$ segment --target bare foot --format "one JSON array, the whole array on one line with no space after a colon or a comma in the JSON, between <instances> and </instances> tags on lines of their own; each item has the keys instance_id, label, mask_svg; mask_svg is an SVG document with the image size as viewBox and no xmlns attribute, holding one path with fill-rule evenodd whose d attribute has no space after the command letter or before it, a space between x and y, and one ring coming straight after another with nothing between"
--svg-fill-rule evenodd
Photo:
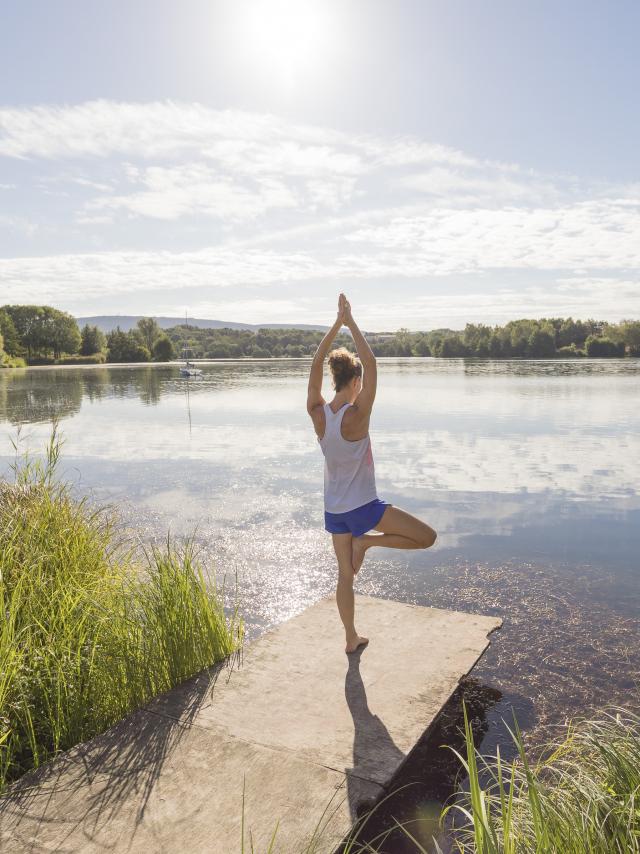
<instances>
[{"instance_id":1,"label":"bare foot","mask_svg":"<svg viewBox=\"0 0 640 854\"><path fill-rule=\"evenodd\" d=\"M347 642L345 649L345 653L350 653L355 652L358 647L362 645L366 645L369 641L369 639L365 637L361 636L357 636L353 641Z\"/></svg>"},{"instance_id":2,"label":"bare foot","mask_svg":"<svg viewBox=\"0 0 640 854\"><path fill-rule=\"evenodd\" d=\"M356 576L362 565L367 547L362 537L352 537L352 563L354 574Z\"/></svg>"}]
</instances>

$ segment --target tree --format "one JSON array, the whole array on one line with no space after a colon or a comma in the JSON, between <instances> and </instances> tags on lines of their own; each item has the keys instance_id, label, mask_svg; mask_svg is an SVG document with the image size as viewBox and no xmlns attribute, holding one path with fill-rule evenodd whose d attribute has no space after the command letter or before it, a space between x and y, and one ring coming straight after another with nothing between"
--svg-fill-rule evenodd
<instances>
[{"instance_id":1,"label":"tree","mask_svg":"<svg viewBox=\"0 0 640 854\"><path fill-rule=\"evenodd\" d=\"M53 351L54 358L59 358L64 354L77 354L81 344L81 336L76 319L71 315L45 305L44 318L45 329L44 334L45 347Z\"/></svg>"},{"instance_id":2,"label":"tree","mask_svg":"<svg viewBox=\"0 0 640 854\"><path fill-rule=\"evenodd\" d=\"M549 357L555 355L555 341L553 333L547 329L538 328L532 331L528 340L527 351L527 355L534 358L540 358Z\"/></svg>"},{"instance_id":3,"label":"tree","mask_svg":"<svg viewBox=\"0 0 640 854\"><path fill-rule=\"evenodd\" d=\"M154 318L148 317L144 317L137 321L137 329L139 332L142 344L151 352L156 339L161 334L161 330Z\"/></svg>"},{"instance_id":4,"label":"tree","mask_svg":"<svg viewBox=\"0 0 640 854\"><path fill-rule=\"evenodd\" d=\"M81 355L87 356L102 352L106 349L106 337L102 331L95 325L91 326L87 324L81 329L81 344L80 351Z\"/></svg>"},{"instance_id":5,"label":"tree","mask_svg":"<svg viewBox=\"0 0 640 854\"><path fill-rule=\"evenodd\" d=\"M608 338L598 337L591 335L586 338L586 348L587 356L592 357L615 357L624 355L624 344L615 342Z\"/></svg>"},{"instance_id":6,"label":"tree","mask_svg":"<svg viewBox=\"0 0 640 854\"><path fill-rule=\"evenodd\" d=\"M256 345L250 355L254 358L267 358L271 356L271 353L264 347Z\"/></svg>"},{"instance_id":7,"label":"tree","mask_svg":"<svg viewBox=\"0 0 640 854\"><path fill-rule=\"evenodd\" d=\"M579 320L575 321L570 317L561 321L559 327L557 327L556 344L559 347L569 346L574 343L577 347L582 347L588 334L588 330L585 324Z\"/></svg>"},{"instance_id":8,"label":"tree","mask_svg":"<svg viewBox=\"0 0 640 854\"><path fill-rule=\"evenodd\" d=\"M630 356L640 356L640 321L626 320L622 320L619 325L622 339Z\"/></svg>"},{"instance_id":9,"label":"tree","mask_svg":"<svg viewBox=\"0 0 640 854\"><path fill-rule=\"evenodd\" d=\"M502 341L499 335L495 332L493 332L489 340L489 356L493 358L500 358L503 354L502 345Z\"/></svg>"},{"instance_id":10,"label":"tree","mask_svg":"<svg viewBox=\"0 0 640 854\"><path fill-rule=\"evenodd\" d=\"M169 361L175 358L175 352L173 344L167 335L162 332L153 343L152 354L154 361Z\"/></svg>"},{"instance_id":11,"label":"tree","mask_svg":"<svg viewBox=\"0 0 640 854\"><path fill-rule=\"evenodd\" d=\"M520 320L511 321L504 327L509 336L510 350L509 355L520 357L524 357L528 355L528 344L530 336L537 327L537 322L529 319L518 319Z\"/></svg>"},{"instance_id":12,"label":"tree","mask_svg":"<svg viewBox=\"0 0 640 854\"><path fill-rule=\"evenodd\" d=\"M396 354L399 356L412 356L412 339L413 337L409 329L405 328L399 328L395 334Z\"/></svg>"},{"instance_id":13,"label":"tree","mask_svg":"<svg viewBox=\"0 0 640 854\"><path fill-rule=\"evenodd\" d=\"M0 309L0 334L4 341L3 348L8 355L16 357L23 355L24 349L20 343L20 339L11 315L4 309Z\"/></svg>"},{"instance_id":14,"label":"tree","mask_svg":"<svg viewBox=\"0 0 640 854\"><path fill-rule=\"evenodd\" d=\"M413 347L413 351L416 356L424 357L432 355L429 345L425 336L421 335L418 339Z\"/></svg>"},{"instance_id":15,"label":"tree","mask_svg":"<svg viewBox=\"0 0 640 854\"><path fill-rule=\"evenodd\" d=\"M80 332L76 320L71 315L48 306L18 305L6 305L3 310L11 317L22 344L26 349L29 360L34 355L47 355L52 353L56 359L63 353L73 354L79 351L81 340Z\"/></svg>"},{"instance_id":16,"label":"tree","mask_svg":"<svg viewBox=\"0 0 640 854\"><path fill-rule=\"evenodd\" d=\"M231 356L229 344L225 341L221 340L217 340L212 344L207 353L207 358L228 358Z\"/></svg>"},{"instance_id":17,"label":"tree","mask_svg":"<svg viewBox=\"0 0 640 854\"><path fill-rule=\"evenodd\" d=\"M466 348L459 333L454 335L448 336L442 341L442 344L440 354L443 357L450 357L448 358L461 357L467 355Z\"/></svg>"},{"instance_id":18,"label":"tree","mask_svg":"<svg viewBox=\"0 0 640 854\"><path fill-rule=\"evenodd\" d=\"M37 352L40 348L42 344L42 325L43 307L31 305L7 305L2 308L10 317L16 330L22 345L26 349L27 357L29 360L33 353Z\"/></svg>"},{"instance_id":19,"label":"tree","mask_svg":"<svg viewBox=\"0 0 640 854\"><path fill-rule=\"evenodd\" d=\"M492 332L491 327L481 324L474 324L468 323L465 327L463 338L464 343L471 355L479 356L485 356L489 355L489 344Z\"/></svg>"},{"instance_id":20,"label":"tree","mask_svg":"<svg viewBox=\"0 0 640 854\"><path fill-rule=\"evenodd\" d=\"M148 349L139 343L136 336L133 331L126 333L121 330L119 326L107 335L107 343L108 349L107 360L110 362L145 362L150 361L151 355Z\"/></svg>"}]
</instances>

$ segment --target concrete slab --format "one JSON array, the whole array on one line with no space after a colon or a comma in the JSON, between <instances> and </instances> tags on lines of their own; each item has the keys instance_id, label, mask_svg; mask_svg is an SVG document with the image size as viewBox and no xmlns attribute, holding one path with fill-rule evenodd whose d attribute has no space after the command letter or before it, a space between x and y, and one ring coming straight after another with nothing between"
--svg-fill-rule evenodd
<instances>
[{"instance_id":1,"label":"concrete slab","mask_svg":"<svg viewBox=\"0 0 640 854\"><path fill-rule=\"evenodd\" d=\"M346 656L334 598L325 599L263 636L245 651L243 668L235 672L223 691L213 688L198 711L198 724L264 745L293 751L299 756L341 771L349 770L384 785L452 693L461 677L470 671L488 644L487 635L502 622L497 618L400 603L358 594L356 608L358 630L371 639L367 648L356 656ZM155 699L147 708L180 718L184 715L184 699L179 689Z\"/></svg>"},{"instance_id":2,"label":"concrete slab","mask_svg":"<svg viewBox=\"0 0 640 854\"><path fill-rule=\"evenodd\" d=\"M381 787L358 779L348 783L344 775L318 765L310 765L290 754L264 748L194 726L185 727L173 720L140 710L98 738L101 755L110 754L113 763L97 766L66 756L47 766L47 772L29 775L0 809L0 851L12 852L146 852L187 852L191 854L228 854L241 851L243 784L245 788L245 849L265 853L277 824L275 852L301 851L319 823L324 805L334 795L330 819L322 839L331 847L337 846L352 822L348 796L374 798L382 793Z\"/></svg>"},{"instance_id":3,"label":"concrete slab","mask_svg":"<svg viewBox=\"0 0 640 854\"><path fill-rule=\"evenodd\" d=\"M0 851L130 852L183 851L227 854L241 850L242 787L245 782L245 844L250 851L249 832L256 851L266 851L278 819L275 851L302 852L332 795L331 818L318 851L331 851L351 828L359 802L379 797L420 736L426 731L462 677L469 672L488 645L487 635L502 623L498 618L446 611L356 595L358 629L371 638L368 646L347 657L334 598L330 596L263 636L246 648L242 659L205 671L145 706L104 733L22 778L0 802Z\"/></svg>"}]
</instances>

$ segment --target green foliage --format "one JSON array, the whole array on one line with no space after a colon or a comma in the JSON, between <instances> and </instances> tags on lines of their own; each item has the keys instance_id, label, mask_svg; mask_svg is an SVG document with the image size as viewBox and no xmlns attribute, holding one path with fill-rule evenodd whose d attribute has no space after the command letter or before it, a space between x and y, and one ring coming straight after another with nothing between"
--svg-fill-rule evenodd
<instances>
[{"instance_id":1,"label":"green foliage","mask_svg":"<svg viewBox=\"0 0 640 854\"><path fill-rule=\"evenodd\" d=\"M142 345L146 347L149 352L153 352L154 344L156 340L162 333L162 331L156 321L156 320L150 317L144 317L137 321L137 329Z\"/></svg>"},{"instance_id":2,"label":"green foliage","mask_svg":"<svg viewBox=\"0 0 640 854\"><path fill-rule=\"evenodd\" d=\"M478 356L490 356L490 344L492 333L491 327L480 324L467 324L464 331L463 338L464 344L468 350Z\"/></svg>"},{"instance_id":3,"label":"green foliage","mask_svg":"<svg viewBox=\"0 0 640 854\"><path fill-rule=\"evenodd\" d=\"M611 854L639 854L640 846L640 717L625 709L606 710L596 717L569 724L565 737L548 745L540 759L533 764L526 753L521 732L514 717L514 730L509 730L517 749L517 757L507 768L497 751L495 759L485 758L476 751L465 707L466 758L456 752L469 777L469 789L462 795L462 803L452 804L443 811L443 819L452 809L462 815L464 824L455 831L456 848L463 854L537 854L541 852L561 852L565 854Z\"/></svg>"},{"instance_id":4,"label":"green foliage","mask_svg":"<svg viewBox=\"0 0 640 854\"><path fill-rule=\"evenodd\" d=\"M584 347L587 340L605 341L605 332L610 343L592 346L593 355L640 355L640 321L626 320L617 325L609 325L595 320L575 321L571 318L521 319L509 322L503 326L492 327L481 324L467 324L462 333L449 329L439 329L426 332L409 332L403 328L396 333L372 334L367 337L376 356L431 355L435 357L544 358L561 357L577 357L585 355Z\"/></svg>"},{"instance_id":5,"label":"green foliage","mask_svg":"<svg viewBox=\"0 0 640 854\"><path fill-rule=\"evenodd\" d=\"M589 357L619 357L625 355L625 344L621 341L617 343L609 338L603 337L596 337L591 335L586 338L585 346L586 352Z\"/></svg>"},{"instance_id":6,"label":"green foliage","mask_svg":"<svg viewBox=\"0 0 640 854\"><path fill-rule=\"evenodd\" d=\"M52 356L58 359L63 353L72 354L79 352L81 337L76 320L71 315L48 306L18 305L5 305L2 310L10 316L22 347L26 350L28 360L35 356Z\"/></svg>"},{"instance_id":7,"label":"green foliage","mask_svg":"<svg viewBox=\"0 0 640 854\"><path fill-rule=\"evenodd\" d=\"M555 340L555 336L553 330L542 328L537 328L532 331L528 339L527 346L527 355L532 358L541 358L554 356L556 351Z\"/></svg>"},{"instance_id":8,"label":"green foliage","mask_svg":"<svg viewBox=\"0 0 640 854\"><path fill-rule=\"evenodd\" d=\"M243 622L237 618L237 606L229 618L222 607L224 590L218 591L214 578L207 579L190 543L178 550L169 540L163 549L153 548L142 562L116 534L119 522L112 512L72 498L68 486L58 481L55 471L61 449L54 430L44 461L18 458L13 482L0 481L0 667L0 788L56 754L98 734L156 695L234 652L243 639Z\"/></svg>"},{"instance_id":9,"label":"green foliage","mask_svg":"<svg viewBox=\"0 0 640 854\"><path fill-rule=\"evenodd\" d=\"M21 368L26 367L26 362L23 358L19 357L12 357L5 354L0 354L0 369L5 368Z\"/></svg>"},{"instance_id":10,"label":"green foliage","mask_svg":"<svg viewBox=\"0 0 640 854\"><path fill-rule=\"evenodd\" d=\"M19 357L23 355L23 348L21 344L20 339L11 315L4 309L0 309L0 334L3 339L3 348L6 354L13 357Z\"/></svg>"},{"instance_id":11,"label":"green foliage","mask_svg":"<svg viewBox=\"0 0 640 854\"><path fill-rule=\"evenodd\" d=\"M602 332L602 337L607 338L619 346L622 345L623 350L629 355L634 356L640 355L640 321L624 320L619 324L606 324Z\"/></svg>"},{"instance_id":12,"label":"green foliage","mask_svg":"<svg viewBox=\"0 0 640 854\"><path fill-rule=\"evenodd\" d=\"M139 335L133 330L125 333L118 327L107 335L107 348L108 346L107 359L108 362L148 362L151 358L151 352L141 343Z\"/></svg>"},{"instance_id":13,"label":"green foliage","mask_svg":"<svg viewBox=\"0 0 640 854\"><path fill-rule=\"evenodd\" d=\"M166 334L162 333L154 341L152 349L152 356L155 361L169 361L175 358L175 350L172 342Z\"/></svg>"},{"instance_id":14,"label":"green foliage","mask_svg":"<svg viewBox=\"0 0 640 854\"><path fill-rule=\"evenodd\" d=\"M322 331L280 328L276 329L260 329L256 331L224 328L204 329L183 325L166 329L166 333L172 342L177 353L181 353L184 347L188 348L190 357L195 358L237 358L296 357L313 355L324 335ZM337 336L335 346L347 346L353 351L353 341L350 335L344 333Z\"/></svg>"},{"instance_id":15,"label":"green foliage","mask_svg":"<svg viewBox=\"0 0 640 854\"><path fill-rule=\"evenodd\" d=\"M443 745L457 756L467 776L465 788L457 791L440 815L441 828L446 825L447 851L465 854L640 854L640 715L622 708L606 709L595 717L567 723L564 735L545 746L539 759L534 763L526 753L522 735L514 715L514 730L509 729L517 750L516 759L507 766L497 749L495 758L483 756L475 748L472 729L463 701L465 756L447 745ZM414 783L408 783L388 793L370 809L360 814L340 849L345 854L380 854L391 850L387 841L392 832L401 831L407 839L400 849L423 854L433 851L443 854L426 821L419 816L401 823L392 815L390 824L374 837L361 835L377 810L390 798ZM309 843L298 849L301 854L317 854L328 850L331 820L340 807L340 802L331 810L335 794L324 808ZM274 823L273 837L277 834L278 824Z\"/></svg>"},{"instance_id":16,"label":"green foliage","mask_svg":"<svg viewBox=\"0 0 640 854\"><path fill-rule=\"evenodd\" d=\"M573 341L570 345L566 346L559 347L556 352L556 355L563 357L583 357L586 355L585 351L578 348Z\"/></svg>"},{"instance_id":17,"label":"green foliage","mask_svg":"<svg viewBox=\"0 0 640 854\"><path fill-rule=\"evenodd\" d=\"M6 306L0 310L0 333L4 338L4 350L14 358L3 363L17 364L15 358L26 354L30 363L51 363L79 352L87 356L108 350L107 361L112 362L168 361L187 350L190 358L293 358L313 356L324 334L320 331L292 328L262 328L256 331L224 328L203 329L183 324L163 331L152 317L141 318L134 329L126 333L118 328L105 336L95 327L84 326L81 337L74 318L47 306ZM368 333L367 338L376 356L531 358L569 357L584 355L587 343L590 356L640 356L640 320L626 319L615 325L591 319L583 321L570 318L514 319L503 326L467 323L463 331L444 328L415 333L403 327L394 333ZM355 349L350 334L340 333L334 345Z\"/></svg>"},{"instance_id":18,"label":"green foliage","mask_svg":"<svg viewBox=\"0 0 640 854\"><path fill-rule=\"evenodd\" d=\"M106 336L97 326L86 324L81 331L81 341L80 354L83 356L89 356L98 353L103 353L106 349Z\"/></svg>"},{"instance_id":19,"label":"green foliage","mask_svg":"<svg viewBox=\"0 0 640 854\"><path fill-rule=\"evenodd\" d=\"M76 364L102 364L106 362L106 352L96 352L87 356L79 355L69 356L56 360L56 364L65 364L69 365Z\"/></svg>"}]
</instances>

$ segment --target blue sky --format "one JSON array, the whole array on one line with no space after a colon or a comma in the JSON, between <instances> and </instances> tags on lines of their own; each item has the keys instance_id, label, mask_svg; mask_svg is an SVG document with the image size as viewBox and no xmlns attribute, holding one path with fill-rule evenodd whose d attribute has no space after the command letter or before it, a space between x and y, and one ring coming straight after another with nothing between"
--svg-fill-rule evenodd
<instances>
[{"instance_id":1,"label":"blue sky","mask_svg":"<svg viewBox=\"0 0 640 854\"><path fill-rule=\"evenodd\" d=\"M640 315L639 69L640 5L636 2L430 2L426 0L259 0L156 2L23 2L2 5L0 38L0 302L45 302L75 313L183 314L252 322L329 322L338 290L346 290L364 326L371 329L462 327L467 321L501 323L513 317L563 315L616 319Z\"/></svg>"}]
</instances>

